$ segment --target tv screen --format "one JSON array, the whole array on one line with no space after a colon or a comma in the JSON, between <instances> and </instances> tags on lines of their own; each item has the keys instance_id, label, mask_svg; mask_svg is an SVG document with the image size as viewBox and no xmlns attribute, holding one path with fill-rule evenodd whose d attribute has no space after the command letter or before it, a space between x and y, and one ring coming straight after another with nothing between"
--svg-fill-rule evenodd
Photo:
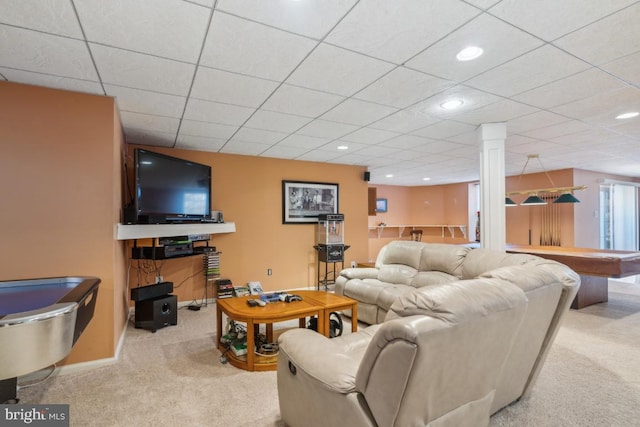
<instances>
[{"instance_id":1,"label":"tv screen","mask_svg":"<svg viewBox=\"0 0 640 427\"><path fill-rule=\"evenodd\" d=\"M173 222L210 217L211 186L211 167L201 164L141 149L136 149L135 154L135 206L139 222Z\"/></svg>"}]
</instances>

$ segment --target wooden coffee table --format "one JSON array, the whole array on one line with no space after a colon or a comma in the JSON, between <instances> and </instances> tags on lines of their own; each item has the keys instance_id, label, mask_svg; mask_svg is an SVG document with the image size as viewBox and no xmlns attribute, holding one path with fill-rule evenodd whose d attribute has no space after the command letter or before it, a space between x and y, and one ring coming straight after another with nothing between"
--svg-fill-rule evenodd
<instances>
[{"instance_id":1,"label":"wooden coffee table","mask_svg":"<svg viewBox=\"0 0 640 427\"><path fill-rule=\"evenodd\" d=\"M306 317L318 316L318 332L329 337L329 312L341 309L351 309L353 318L352 332L357 331L357 301L344 297L321 291L292 291L293 294L300 295L303 301L279 302L268 303L265 307L250 307L247 303L247 299L256 299L258 296L249 296L221 299L217 300L216 304L217 348L225 354L230 364L236 367L250 371L265 371L277 369L277 355L271 356L256 355L253 350L255 345L255 333L260 324L266 324L267 341L273 342L273 323L299 319L299 328L306 328ZM247 355L237 356L220 340L223 334L222 317L223 312L231 320L246 323L247 335Z\"/></svg>"}]
</instances>

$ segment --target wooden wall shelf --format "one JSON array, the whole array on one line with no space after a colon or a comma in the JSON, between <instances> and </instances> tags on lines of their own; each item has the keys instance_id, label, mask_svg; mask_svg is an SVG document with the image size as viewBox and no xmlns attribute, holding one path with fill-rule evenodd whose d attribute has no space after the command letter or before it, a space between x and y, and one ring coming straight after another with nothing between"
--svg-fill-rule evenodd
<instances>
[{"instance_id":1,"label":"wooden wall shelf","mask_svg":"<svg viewBox=\"0 0 640 427\"><path fill-rule=\"evenodd\" d=\"M442 238L446 238L446 231L448 231L451 238L455 238L455 234L456 230L459 230L463 238L466 238L467 230L467 225L434 225L430 224L426 225L422 224L411 224L409 225L387 225L369 226L369 230L377 230L377 238L381 238L382 234L385 229L398 229L398 238L402 238L406 229L414 230L417 229L440 229Z\"/></svg>"}]
</instances>

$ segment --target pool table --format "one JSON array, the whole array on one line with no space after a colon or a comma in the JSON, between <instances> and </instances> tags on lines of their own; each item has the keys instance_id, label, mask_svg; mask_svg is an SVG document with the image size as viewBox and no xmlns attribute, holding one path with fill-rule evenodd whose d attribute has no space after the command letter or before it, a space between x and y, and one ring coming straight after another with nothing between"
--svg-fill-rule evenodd
<instances>
[{"instance_id":1,"label":"pool table","mask_svg":"<svg viewBox=\"0 0 640 427\"><path fill-rule=\"evenodd\" d=\"M7 281L0 281L0 403L12 401L16 401L16 389L17 377L42 369L65 358L93 316L100 279L95 277L55 277L48 278Z\"/></svg>"}]
</instances>

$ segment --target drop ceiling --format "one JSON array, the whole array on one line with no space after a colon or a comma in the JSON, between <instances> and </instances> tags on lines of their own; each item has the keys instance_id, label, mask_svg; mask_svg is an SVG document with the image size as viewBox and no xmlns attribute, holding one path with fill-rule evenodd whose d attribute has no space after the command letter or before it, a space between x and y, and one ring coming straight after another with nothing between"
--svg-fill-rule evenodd
<instances>
[{"instance_id":1,"label":"drop ceiling","mask_svg":"<svg viewBox=\"0 0 640 427\"><path fill-rule=\"evenodd\" d=\"M539 154L545 170L576 168L640 178L640 118L616 119L619 114L640 109L640 0L547 0L217 0L0 0L0 79L115 97L128 143L246 155L367 166L374 184L425 185L472 181L479 178L477 127L482 123L506 122L508 135L505 147L507 175L518 175L529 154ZM455 54L471 44L485 51L477 60L459 62ZM453 98L464 101L459 109L447 111L439 105Z\"/></svg>"}]
</instances>

